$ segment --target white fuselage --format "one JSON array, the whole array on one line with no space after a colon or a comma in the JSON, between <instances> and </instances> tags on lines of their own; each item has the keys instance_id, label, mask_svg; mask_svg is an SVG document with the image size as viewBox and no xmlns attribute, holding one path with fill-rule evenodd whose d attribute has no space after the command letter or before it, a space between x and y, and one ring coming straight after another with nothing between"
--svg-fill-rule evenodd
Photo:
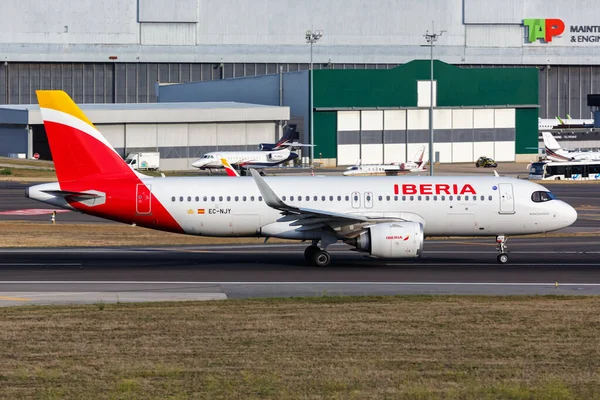
<instances>
[{"instance_id":1,"label":"white fuselage","mask_svg":"<svg viewBox=\"0 0 600 400\"><path fill-rule=\"evenodd\" d=\"M364 178L324 177L272 177L264 179L277 195L287 204L308 209L369 216L396 217L423 223L426 236L466 235L471 236L487 236L529 234L556 230L571 225L576 219L577 214L571 206L559 200L535 203L532 199L532 192L548 190L536 183L504 177L378 177ZM302 239L310 239L319 235L318 231L305 231L287 222L277 222L281 217L281 213L265 204L253 178L182 178L157 178L145 180L152 192L187 233L210 236L269 236ZM467 183L472 189L462 190Z\"/></svg>"},{"instance_id":2,"label":"white fuselage","mask_svg":"<svg viewBox=\"0 0 600 400\"><path fill-rule=\"evenodd\" d=\"M420 172L424 172L425 170L421 168L414 162L406 162L408 163L386 164L369 164L357 165L347 168L343 173L344 176L379 175L391 175L403 173Z\"/></svg>"}]
</instances>

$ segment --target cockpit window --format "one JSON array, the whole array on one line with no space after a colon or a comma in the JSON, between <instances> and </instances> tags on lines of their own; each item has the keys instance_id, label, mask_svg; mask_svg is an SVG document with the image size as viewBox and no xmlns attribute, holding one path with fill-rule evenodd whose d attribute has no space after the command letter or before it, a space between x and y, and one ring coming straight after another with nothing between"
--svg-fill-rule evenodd
<instances>
[{"instance_id":1,"label":"cockpit window","mask_svg":"<svg viewBox=\"0 0 600 400\"><path fill-rule=\"evenodd\" d=\"M537 192L533 192L531 198L533 202L544 202L556 199L556 196L550 192L540 191L535 191Z\"/></svg>"}]
</instances>

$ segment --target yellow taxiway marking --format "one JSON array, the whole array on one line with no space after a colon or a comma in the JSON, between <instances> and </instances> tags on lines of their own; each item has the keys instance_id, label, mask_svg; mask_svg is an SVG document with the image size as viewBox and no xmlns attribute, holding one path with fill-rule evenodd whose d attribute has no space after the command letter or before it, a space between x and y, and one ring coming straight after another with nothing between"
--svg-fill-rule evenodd
<instances>
[{"instance_id":1,"label":"yellow taxiway marking","mask_svg":"<svg viewBox=\"0 0 600 400\"><path fill-rule=\"evenodd\" d=\"M4 296L0 296L0 300L16 301L20 301L25 302L31 301L31 299L27 298L14 297Z\"/></svg>"}]
</instances>

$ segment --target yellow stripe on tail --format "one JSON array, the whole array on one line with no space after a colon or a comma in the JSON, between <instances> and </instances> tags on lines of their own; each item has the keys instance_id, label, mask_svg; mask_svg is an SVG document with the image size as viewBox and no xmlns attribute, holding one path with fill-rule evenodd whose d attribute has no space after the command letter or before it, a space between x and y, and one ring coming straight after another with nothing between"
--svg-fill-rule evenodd
<instances>
[{"instance_id":1,"label":"yellow stripe on tail","mask_svg":"<svg viewBox=\"0 0 600 400\"><path fill-rule=\"evenodd\" d=\"M66 92L58 90L38 90L36 93L39 105L42 108L52 109L58 111L68 114L85 122L93 127L94 125L73 101Z\"/></svg>"}]
</instances>

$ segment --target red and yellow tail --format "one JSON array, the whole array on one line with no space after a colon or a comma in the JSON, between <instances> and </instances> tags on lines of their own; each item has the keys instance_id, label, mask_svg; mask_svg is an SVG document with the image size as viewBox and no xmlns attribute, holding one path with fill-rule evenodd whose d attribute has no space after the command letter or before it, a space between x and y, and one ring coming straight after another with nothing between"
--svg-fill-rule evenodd
<instances>
[{"instance_id":1,"label":"red and yellow tail","mask_svg":"<svg viewBox=\"0 0 600 400\"><path fill-rule=\"evenodd\" d=\"M59 182L82 181L98 178L118 178L132 177L136 175L81 110L64 91L52 90L40 90L36 92L57 175Z\"/></svg>"}]
</instances>

